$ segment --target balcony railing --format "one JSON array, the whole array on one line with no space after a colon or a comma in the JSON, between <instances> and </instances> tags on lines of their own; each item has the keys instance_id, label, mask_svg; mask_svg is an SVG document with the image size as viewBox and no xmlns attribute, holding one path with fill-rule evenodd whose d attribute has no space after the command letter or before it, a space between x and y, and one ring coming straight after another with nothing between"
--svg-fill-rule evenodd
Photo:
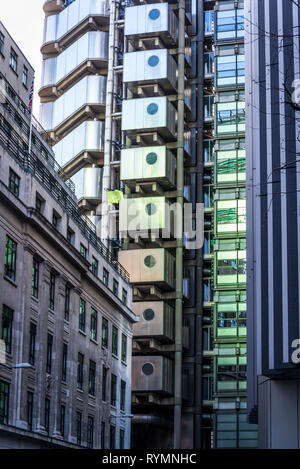
<instances>
[{"instance_id":1,"label":"balcony railing","mask_svg":"<svg viewBox=\"0 0 300 469\"><path fill-rule=\"evenodd\" d=\"M21 144L19 136L11 127L8 121L0 114L0 145L11 154L23 169L31 172L36 179L46 188L53 198L73 220L77 225L85 238L92 244L97 251L119 274L127 283L130 280L128 272L122 266L113 256L97 235L95 226L88 217L80 214L76 201L68 192L64 186L64 181L53 175L40 158L33 154L29 154L27 150Z\"/></svg>"}]
</instances>

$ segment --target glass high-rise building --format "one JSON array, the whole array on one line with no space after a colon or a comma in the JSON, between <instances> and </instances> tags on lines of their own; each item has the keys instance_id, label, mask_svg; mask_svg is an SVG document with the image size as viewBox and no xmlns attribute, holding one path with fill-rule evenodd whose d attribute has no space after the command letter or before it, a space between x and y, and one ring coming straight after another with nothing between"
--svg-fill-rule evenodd
<instances>
[{"instance_id":1,"label":"glass high-rise building","mask_svg":"<svg viewBox=\"0 0 300 469\"><path fill-rule=\"evenodd\" d=\"M141 319L134 325L132 395L132 446L146 448L253 448L257 446L257 426L247 422L246 396L247 338L246 285L245 98L244 2L231 0L143 1L76 0L69 2L48 0L44 7L46 13L44 42L42 46L43 68L41 120L49 135L57 158L64 171L75 183L80 209L96 223L99 234L112 253L112 264L117 257L129 273L133 287L133 310ZM197 224L197 210L201 207L203 247L195 245L191 250L187 234L178 221L166 232L169 210L176 202L179 207L190 204L193 230ZM138 225L128 234L133 215L137 214ZM119 231L112 228L116 219L119 223Z\"/></svg>"}]
</instances>

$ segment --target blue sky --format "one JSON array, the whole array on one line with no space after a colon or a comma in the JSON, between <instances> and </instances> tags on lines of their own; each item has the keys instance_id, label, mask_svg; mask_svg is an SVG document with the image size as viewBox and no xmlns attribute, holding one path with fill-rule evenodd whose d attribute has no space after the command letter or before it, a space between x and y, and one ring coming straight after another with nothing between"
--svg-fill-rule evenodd
<instances>
[{"instance_id":1,"label":"blue sky","mask_svg":"<svg viewBox=\"0 0 300 469\"><path fill-rule=\"evenodd\" d=\"M34 68L36 72L34 104L34 114L38 119L39 111L39 98L37 92L40 87L41 81L41 64L42 58L40 52L40 48L42 43L43 31L44 15L42 7L44 0L30 0L26 1L22 0L11 0L4 2L1 1L0 12L0 19Z\"/></svg>"}]
</instances>

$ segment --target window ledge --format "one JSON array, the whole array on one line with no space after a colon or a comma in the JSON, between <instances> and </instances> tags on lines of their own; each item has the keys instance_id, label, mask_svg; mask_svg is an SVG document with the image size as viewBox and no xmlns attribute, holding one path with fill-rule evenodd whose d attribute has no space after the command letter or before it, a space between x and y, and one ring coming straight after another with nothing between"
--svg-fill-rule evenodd
<instances>
[{"instance_id":1,"label":"window ledge","mask_svg":"<svg viewBox=\"0 0 300 469\"><path fill-rule=\"evenodd\" d=\"M96 345L98 346L99 344L97 340L90 338L90 341Z\"/></svg>"},{"instance_id":2,"label":"window ledge","mask_svg":"<svg viewBox=\"0 0 300 469\"><path fill-rule=\"evenodd\" d=\"M83 336L86 337L87 336L86 332L79 329L78 328L78 332Z\"/></svg>"},{"instance_id":3,"label":"window ledge","mask_svg":"<svg viewBox=\"0 0 300 469\"><path fill-rule=\"evenodd\" d=\"M13 285L13 286L18 287L18 285L15 281L11 279L7 276L6 276L4 273L3 278Z\"/></svg>"},{"instance_id":4,"label":"window ledge","mask_svg":"<svg viewBox=\"0 0 300 469\"><path fill-rule=\"evenodd\" d=\"M121 360L121 363L125 366L127 366L127 362L123 360Z\"/></svg>"},{"instance_id":5,"label":"window ledge","mask_svg":"<svg viewBox=\"0 0 300 469\"><path fill-rule=\"evenodd\" d=\"M18 73L15 71L11 65L9 65L10 68L17 77L18 77Z\"/></svg>"},{"instance_id":6,"label":"window ledge","mask_svg":"<svg viewBox=\"0 0 300 469\"><path fill-rule=\"evenodd\" d=\"M113 357L118 360L119 359L118 355L117 355L113 353L112 352L112 357Z\"/></svg>"}]
</instances>

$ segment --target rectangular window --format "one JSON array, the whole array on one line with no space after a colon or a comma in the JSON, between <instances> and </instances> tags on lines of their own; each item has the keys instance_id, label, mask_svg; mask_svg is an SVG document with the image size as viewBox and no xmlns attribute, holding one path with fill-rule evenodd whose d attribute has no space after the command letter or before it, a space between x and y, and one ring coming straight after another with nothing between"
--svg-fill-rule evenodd
<instances>
[{"instance_id":1,"label":"rectangular window","mask_svg":"<svg viewBox=\"0 0 300 469\"><path fill-rule=\"evenodd\" d=\"M43 213L44 211L45 204L45 200L37 193L36 194L36 209L39 213Z\"/></svg>"},{"instance_id":2,"label":"rectangular window","mask_svg":"<svg viewBox=\"0 0 300 469\"><path fill-rule=\"evenodd\" d=\"M111 376L111 405L115 407L116 405L117 386L117 376L113 374Z\"/></svg>"},{"instance_id":3,"label":"rectangular window","mask_svg":"<svg viewBox=\"0 0 300 469\"><path fill-rule=\"evenodd\" d=\"M105 422L102 421L101 424L101 449L105 449Z\"/></svg>"},{"instance_id":4,"label":"rectangular window","mask_svg":"<svg viewBox=\"0 0 300 469\"><path fill-rule=\"evenodd\" d=\"M64 319L67 321L69 321L70 305L70 295L71 287L67 284L66 283L65 292L65 296L64 313Z\"/></svg>"},{"instance_id":5,"label":"rectangular window","mask_svg":"<svg viewBox=\"0 0 300 469\"><path fill-rule=\"evenodd\" d=\"M103 268L103 283L108 286L109 280L109 273L107 269Z\"/></svg>"},{"instance_id":6,"label":"rectangular window","mask_svg":"<svg viewBox=\"0 0 300 469\"><path fill-rule=\"evenodd\" d=\"M52 271L50 274L50 279L49 296L49 308L52 310L54 310L55 304L55 275Z\"/></svg>"},{"instance_id":7,"label":"rectangular window","mask_svg":"<svg viewBox=\"0 0 300 469\"><path fill-rule=\"evenodd\" d=\"M84 359L84 355L80 353L78 353L77 372L77 386L81 391L83 387L83 373Z\"/></svg>"},{"instance_id":8,"label":"rectangular window","mask_svg":"<svg viewBox=\"0 0 300 469\"><path fill-rule=\"evenodd\" d=\"M79 330L83 332L85 332L86 314L86 303L81 297L80 299L80 303L79 320Z\"/></svg>"},{"instance_id":9,"label":"rectangular window","mask_svg":"<svg viewBox=\"0 0 300 469\"><path fill-rule=\"evenodd\" d=\"M8 424L9 420L9 384L3 381L0 381L0 423L3 424Z\"/></svg>"},{"instance_id":10,"label":"rectangular window","mask_svg":"<svg viewBox=\"0 0 300 469\"><path fill-rule=\"evenodd\" d=\"M90 333L90 338L96 341L97 339L97 330L98 316L97 311L93 308L91 308L91 316Z\"/></svg>"},{"instance_id":11,"label":"rectangular window","mask_svg":"<svg viewBox=\"0 0 300 469\"><path fill-rule=\"evenodd\" d=\"M114 325L112 328L112 353L117 356L118 354L118 330Z\"/></svg>"},{"instance_id":12,"label":"rectangular window","mask_svg":"<svg viewBox=\"0 0 300 469\"><path fill-rule=\"evenodd\" d=\"M85 259L87 259L87 248L82 244L80 244L80 252L81 256Z\"/></svg>"},{"instance_id":13,"label":"rectangular window","mask_svg":"<svg viewBox=\"0 0 300 469\"><path fill-rule=\"evenodd\" d=\"M116 433L115 426L111 425L110 426L110 449L115 449L115 439Z\"/></svg>"},{"instance_id":14,"label":"rectangular window","mask_svg":"<svg viewBox=\"0 0 300 469\"><path fill-rule=\"evenodd\" d=\"M50 424L50 399L46 398L45 401L45 429L49 434Z\"/></svg>"},{"instance_id":15,"label":"rectangular window","mask_svg":"<svg viewBox=\"0 0 300 469\"><path fill-rule=\"evenodd\" d=\"M6 242L5 259L4 274L9 278L14 281L16 280L16 267L17 247L17 243L14 241L8 236L6 236Z\"/></svg>"},{"instance_id":16,"label":"rectangular window","mask_svg":"<svg viewBox=\"0 0 300 469\"><path fill-rule=\"evenodd\" d=\"M65 343L63 343L63 347L62 364L62 381L66 382L67 376L67 368L68 350L68 345Z\"/></svg>"},{"instance_id":17,"label":"rectangular window","mask_svg":"<svg viewBox=\"0 0 300 469\"><path fill-rule=\"evenodd\" d=\"M108 321L107 319L103 317L102 320L102 347L107 348L108 348Z\"/></svg>"},{"instance_id":18,"label":"rectangular window","mask_svg":"<svg viewBox=\"0 0 300 469\"><path fill-rule=\"evenodd\" d=\"M102 401L106 402L106 398L107 380L107 368L104 366L103 365L102 372Z\"/></svg>"},{"instance_id":19,"label":"rectangular window","mask_svg":"<svg viewBox=\"0 0 300 469\"><path fill-rule=\"evenodd\" d=\"M61 222L61 217L58 213L53 210L53 212L52 223L55 228L55 229L60 230Z\"/></svg>"},{"instance_id":20,"label":"rectangular window","mask_svg":"<svg viewBox=\"0 0 300 469\"><path fill-rule=\"evenodd\" d=\"M36 335L36 324L30 322L30 334L29 353L29 362L33 367L35 363L35 353Z\"/></svg>"},{"instance_id":21,"label":"rectangular window","mask_svg":"<svg viewBox=\"0 0 300 469\"><path fill-rule=\"evenodd\" d=\"M114 277L113 282L113 293L117 296L118 296L119 288L119 283Z\"/></svg>"},{"instance_id":22,"label":"rectangular window","mask_svg":"<svg viewBox=\"0 0 300 469\"><path fill-rule=\"evenodd\" d=\"M76 425L77 441L77 445L81 445L82 433L82 414L81 412L77 412L76 415Z\"/></svg>"},{"instance_id":23,"label":"rectangular window","mask_svg":"<svg viewBox=\"0 0 300 469\"><path fill-rule=\"evenodd\" d=\"M126 397L126 382L122 380L121 381L120 398L120 409L121 411L125 411Z\"/></svg>"},{"instance_id":24,"label":"rectangular window","mask_svg":"<svg viewBox=\"0 0 300 469\"><path fill-rule=\"evenodd\" d=\"M20 183L20 178L10 167L9 172L9 182L8 186L10 191L11 192L17 197L19 197Z\"/></svg>"},{"instance_id":25,"label":"rectangular window","mask_svg":"<svg viewBox=\"0 0 300 469\"><path fill-rule=\"evenodd\" d=\"M120 429L120 434L119 449L124 449L125 439L125 433L124 429Z\"/></svg>"},{"instance_id":26,"label":"rectangular window","mask_svg":"<svg viewBox=\"0 0 300 469\"><path fill-rule=\"evenodd\" d=\"M0 32L0 54L3 55L4 55L4 38L5 40L3 33Z\"/></svg>"},{"instance_id":27,"label":"rectangular window","mask_svg":"<svg viewBox=\"0 0 300 469\"><path fill-rule=\"evenodd\" d=\"M3 305L2 322L2 332L1 337L5 344L5 351L10 354L12 351L12 341L13 319L13 310L11 309L5 305Z\"/></svg>"},{"instance_id":28,"label":"rectangular window","mask_svg":"<svg viewBox=\"0 0 300 469\"><path fill-rule=\"evenodd\" d=\"M74 245L75 235L74 231L69 227L67 229L67 238L68 242L69 242L73 245Z\"/></svg>"},{"instance_id":29,"label":"rectangular window","mask_svg":"<svg viewBox=\"0 0 300 469\"><path fill-rule=\"evenodd\" d=\"M123 334L122 335L122 346L121 357L122 361L126 363L127 359L127 336Z\"/></svg>"},{"instance_id":30,"label":"rectangular window","mask_svg":"<svg viewBox=\"0 0 300 469\"><path fill-rule=\"evenodd\" d=\"M25 65L23 68L22 81L23 84L27 89L28 85L28 70Z\"/></svg>"},{"instance_id":31,"label":"rectangular window","mask_svg":"<svg viewBox=\"0 0 300 469\"><path fill-rule=\"evenodd\" d=\"M63 438L65 435L65 406L63 405L61 405L60 422L60 432Z\"/></svg>"},{"instance_id":32,"label":"rectangular window","mask_svg":"<svg viewBox=\"0 0 300 469\"><path fill-rule=\"evenodd\" d=\"M89 389L88 391L90 395L95 396L95 390L96 372L96 364L94 361L90 360L89 365Z\"/></svg>"},{"instance_id":33,"label":"rectangular window","mask_svg":"<svg viewBox=\"0 0 300 469\"><path fill-rule=\"evenodd\" d=\"M90 416L88 416L87 434L87 446L90 450L91 449L93 448L94 434L94 418Z\"/></svg>"},{"instance_id":34,"label":"rectangular window","mask_svg":"<svg viewBox=\"0 0 300 469\"><path fill-rule=\"evenodd\" d=\"M33 402L34 396L32 392L28 392L27 395L27 422L28 430L31 431L32 431L33 427Z\"/></svg>"},{"instance_id":35,"label":"rectangular window","mask_svg":"<svg viewBox=\"0 0 300 469\"><path fill-rule=\"evenodd\" d=\"M98 261L93 255L92 260L92 273L96 276L98 276Z\"/></svg>"},{"instance_id":36,"label":"rectangular window","mask_svg":"<svg viewBox=\"0 0 300 469\"><path fill-rule=\"evenodd\" d=\"M49 374L51 374L52 366L52 355L53 341L53 337L52 335L48 333L47 336L47 355L46 368L46 372Z\"/></svg>"},{"instance_id":37,"label":"rectangular window","mask_svg":"<svg viewBox=\"0 0 300 469\"><path fill-rule=\"evenodd\" d=\"M33 297L38 298L39 288L39 263L37 259L33 258L32 273L32 284L31 293Z\"/></svg>"},{"instance_id":38,"label":"rectangular window","mask_svg":"<svg viewBox=\"0 0 300 469\"><path fill-rule=\"evenodd\" d=\"M15 51L11 47L10 58L10 63L9 61L10 66L16 74L17 72L17 65L18 57Z\"/></svg>"},{"instance_id":39,"label":"rectangular window","mask_svg":"<svg viewBox=\"0 0 300 469\"><path fill-rule=\"evenodd\" d=\"M127 295L128 295L126 290L123 288L122 291L122 301L126 306L127 304Z\"/></svg>"}]
</instances>

